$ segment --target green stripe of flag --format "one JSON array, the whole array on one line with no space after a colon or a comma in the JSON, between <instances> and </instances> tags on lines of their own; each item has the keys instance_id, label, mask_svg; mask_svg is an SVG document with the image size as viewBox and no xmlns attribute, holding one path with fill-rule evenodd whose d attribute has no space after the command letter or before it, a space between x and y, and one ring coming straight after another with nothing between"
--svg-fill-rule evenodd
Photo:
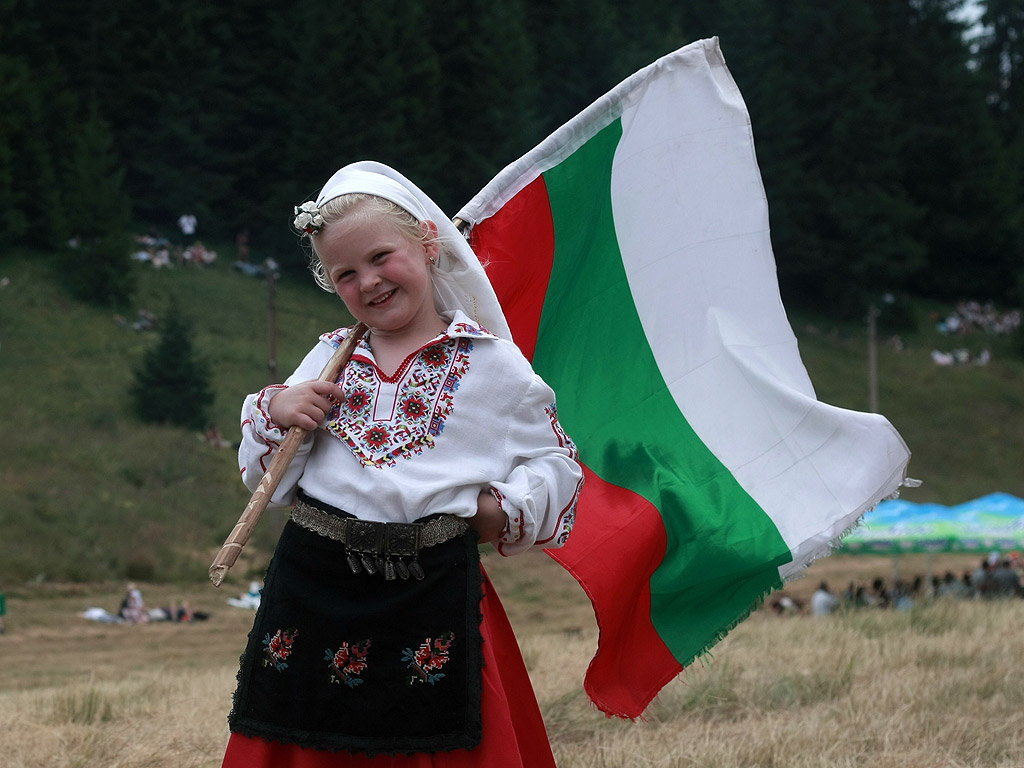
<instances>
[{"instance_id":1,"label":"green stripe of flag","mask_svg":"<svg viewBox=\"0 0 1024 768\"><path fill-rule=\"evenodd\" d=\"M645 337L617 245L611 196L611 162L623 131L618 119L545 175L555 232L555 256L533 361L535 369L559 394L560 418L578 445L582 460L603 479L648 499L660 512L666 528L668 544L665 558L652 579L652 621L659 635L683 666L716 641L767 592L781 585L778 568L792 557L774 524L695 434L672 399ZM659 300L671 300L671 286ZM571 224L587 221L585 229Z\"/></svg>"}]
</instances>

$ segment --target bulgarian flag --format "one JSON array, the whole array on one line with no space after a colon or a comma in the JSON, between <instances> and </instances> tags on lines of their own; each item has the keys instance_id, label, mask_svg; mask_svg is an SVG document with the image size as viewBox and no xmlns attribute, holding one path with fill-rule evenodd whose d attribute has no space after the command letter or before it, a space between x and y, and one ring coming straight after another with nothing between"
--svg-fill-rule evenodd
<instances>
[{"instance_id":1,"label":"bulgarian flag","mask_svg":"<svg viewBox=\"0 0 1024 768\"><path fill-rule=\"evenodd\" d=\"M584 684L593 702L609 715L637 718L667 682L743 620L765 595L833 547L880 500L896 493L904 480L910 451L886 418L832 407L817 400L780 298L769 234L768 212L745 105L714 38L689 44L633 75L503 171L457 215L471 226L470 240L488 272L518 345L558 395L560 421L577 446L587 477L568 545L550 554L578 579L593 603L601 637Z\"/></svg>"}]
</instances>

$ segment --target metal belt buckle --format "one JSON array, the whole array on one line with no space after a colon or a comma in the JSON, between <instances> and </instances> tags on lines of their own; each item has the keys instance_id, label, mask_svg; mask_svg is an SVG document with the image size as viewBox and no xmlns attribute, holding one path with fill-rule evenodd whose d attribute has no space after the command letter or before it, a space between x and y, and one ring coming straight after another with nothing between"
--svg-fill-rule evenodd
<instances>
[{"instance_id":1,"label":"metal belt buckle","mask_svg":"<svg viewBox=\"0 0 1024 768\"><path fill-rule=\"evenodd\" d=\"M417 524L403 523L388 523L385 527L385 546L386 559L384 565L384 575L386 580L394 580L397 576L406 581L412 574L418 579L422 579L424 574L416 559L418 555L421 526ZM407 565L402 557L411 558L411 562Z\"/></svg>"},{"instance_id":2,"label":"metal belt buckle","mask_svg":"<svg viewBox=\"0 0 1024 768\"><path fill-rule=\"evenodd\" d=\"M363 570L372 575L382 569L384 563L380 555L383 548L384 538L384 529L382 525L372 522L353 519L349 519L346 538L347 560L351 571L355 574Z\"/></svg>"},{"instance_id":3,"label":"metal belt buckle","mask_svg":"<svg viewBox=\"0 0 1024 768\"><path fill-rule=\"evenodd\" d=\"M406 580L411 576L421 581L426 576L417 559L420 546L422 525L414 523L383 523L347 518L345 522L345 534L343 538L346 548L346 557L351 573L356 574L364 571L371 575L382 573L387 581L398 579ZM407 563L402 558L407 558L411 561Z\"/></svg>"},{"instance_id":4,"label":"metal belt buckle","mask_svg":"<svg viewBox=\"0 0 1024 768\"><path fill-rule=\"evenodd\" d=\"M363 553L377 553L381 551L384 537L383 527L377 523L366 521L351 519L349 521L346 544L351 549Z\"/></svg>"},{"instance_id":5,"label":"metal belt buckle","mask_svg":"<svg viewBox=\"0 0 1024 768\"><path fill-rule=\"evenodd\" d=\"M412 523L386 523L385 530L384 552L389 555L414 557L418 554L419 544L419 525Z\"/></svg>"}]
</instances>

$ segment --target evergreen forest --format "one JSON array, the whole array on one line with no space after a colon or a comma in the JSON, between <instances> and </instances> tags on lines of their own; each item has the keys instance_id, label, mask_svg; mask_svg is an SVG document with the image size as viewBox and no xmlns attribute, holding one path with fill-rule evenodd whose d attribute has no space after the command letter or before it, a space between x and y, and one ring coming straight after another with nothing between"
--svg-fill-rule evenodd
<instances>
[{"instance_id":1,"label":"evergreen forest","mask_svg":"<svg viewBox=\"0 0 1024 768\"><path fill-rule=\"evenodd\" d=\"M134 232L173 235L179 214L194 213L204 240L226 244L247 229L254 254L274 257L287 269L300 269L304 259L287 227L292 207L312 196L335 169L357 159L377 159L399 168L453 214L501 169L617 83L656 58L699 38L717 36L749 109L770 211L781 285L786 303L858 314L869 297L883 291L948 300L964 298L1019 304L1024 300L1024 0L683 0L490 0L337 2L293 5L261 0L88 0L0 0L0 253L13 247L58 250L73 236L98 260Z\"/></svg>"}]
</instances>

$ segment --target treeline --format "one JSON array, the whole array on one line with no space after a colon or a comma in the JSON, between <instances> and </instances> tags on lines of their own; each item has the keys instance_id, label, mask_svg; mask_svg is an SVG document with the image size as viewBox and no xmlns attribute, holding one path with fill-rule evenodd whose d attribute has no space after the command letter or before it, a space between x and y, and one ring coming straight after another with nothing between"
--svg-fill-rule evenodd
<instances>
[{"instance_id":1,"label":"treeline","mask_svg":"<svg viewBox=\"0 0 1024 768\"><path fill-rule=\"evenodd\" d=\"M1024 293L1024 0L984 0L969 5L983 13L977 25L962 18L965 0L692 0L684 3L647 0L456 0L443 4L388 0L297 5L257 0L210 3L205 0L0 0L0 247L28 244L60 247L71 235L92 243L132 229L172 234L179 213L194 212L203 238L223 243L248 228L254 252L298 264L302 257L286 229L291 206L311 197L330 173L345 162L370 158L393 164L426 188L452 215L499 170L630 73L688 42L716 34L748 105L771 211L774 244L786 302L855 308L871 293L888 290L952 299L962 297L1020 302Z\"/></svg>"}]
</instances>

